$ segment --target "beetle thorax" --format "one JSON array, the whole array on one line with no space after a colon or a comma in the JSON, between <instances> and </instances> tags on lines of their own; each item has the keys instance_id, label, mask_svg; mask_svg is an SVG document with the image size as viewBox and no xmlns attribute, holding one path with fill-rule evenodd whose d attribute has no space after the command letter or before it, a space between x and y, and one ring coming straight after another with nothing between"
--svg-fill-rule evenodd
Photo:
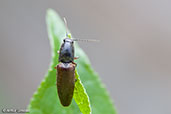
<instances>
[{"instance_id":1,"label":"beetle thorax","mask_svg":"<svg viewBox=\"0 0 171 114\"><path fill-rule=\"evenodd\" d=\"M64 41L60 49L59 58L59 62L68 63L72 62L74 59L74 53L73 40L68 38L64 39Z\"/></svg>"}]
</instances>

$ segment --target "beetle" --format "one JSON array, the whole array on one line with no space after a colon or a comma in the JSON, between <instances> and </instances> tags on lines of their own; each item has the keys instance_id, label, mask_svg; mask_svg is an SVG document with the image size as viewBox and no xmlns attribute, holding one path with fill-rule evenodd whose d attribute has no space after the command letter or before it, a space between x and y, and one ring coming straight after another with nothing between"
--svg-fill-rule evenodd
<instances>
[{"instance_id":1,"label":"beetle","mask_svg":"<svg viewBox=\"0 0 171 114\"><path fill-rule=\"evenodd\" d=\"M66 38L63 40L63 44L61 46L59 53L59 60L57 61L61 62L57 65L56 69L57 67L57 88L58 94L60 101L63 106L69 106L72 100L75 84L75 71L76 63L74 63L74 51L73 40L68 38Z\"/></svg>"},{"instance_id":2,"label":"beetle","mask_svg":"<svg viewBox=\"0 0 171 114\"><path fill-rule=\"evenodd\" d=\"M96 41L98 40L86 39L71 39L69 35L68 36L67 27L67 23L65 19L64 17L64 19L66 30L66 38L64 39L62 44L58 53L59 55L58 61L59 63L56 68L57 72L57 90L60 101L63 106L69 106L71 103L74 91L75 83L76 79L75 78L75 69L77 65L78 64L74 63L74 59L78 59L78 57L74 57L74 41Z\"/></svg>"},{"instance_id":3,"label":"beetle","mask_svg":"<svg viewBox=\"0 0 171 114\"><path fill-rule=\"evenodd\" d=\"M74 57L74 40L68 37L70 36L67 33L67 24L65 19L64 17L64 21L66 26L66 38L64 39L62 44L58 53L59 55L58 63L59 61L59 63L56 68L57 72L57 90L59 98L60 101L63 106L69 106L71 103L74 91L75 83L75 68L77 64L75 62L74 64L74 59L76 59L79 57Z\"/></svg>"}]
</instances>

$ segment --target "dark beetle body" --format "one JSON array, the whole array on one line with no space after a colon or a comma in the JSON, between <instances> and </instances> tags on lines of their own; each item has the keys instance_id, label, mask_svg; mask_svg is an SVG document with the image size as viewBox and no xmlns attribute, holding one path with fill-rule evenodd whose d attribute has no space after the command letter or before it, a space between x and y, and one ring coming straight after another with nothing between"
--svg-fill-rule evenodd
<instances>
[{"instance_id":1,"label":"dark beetle body","mask_svg":"<svg viewBox=\"0 0 171 114\"><path fill-rule=\"evenodd\" d=\"M57 88L58 94L60 101L63 106L69 106L72 100L74 90L75 82L75 68L76 64L72 61L74 61L74 51L73 40L68 38L65 38L63 44L61 46L59 54L59 62L62 62L57 65Z\"/></svg>"}]
</instances>

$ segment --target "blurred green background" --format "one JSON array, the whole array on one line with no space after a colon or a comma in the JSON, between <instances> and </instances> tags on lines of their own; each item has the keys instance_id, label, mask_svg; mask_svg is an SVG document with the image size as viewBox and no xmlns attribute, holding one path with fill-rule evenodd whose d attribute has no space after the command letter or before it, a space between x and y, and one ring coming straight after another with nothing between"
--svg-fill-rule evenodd
<instances>
[{"instance_id":1,"label":"blurred green background","mask_svg":"<svg viewBox=\"0 0 171 114\"><path fill-rule=\"evenodd\" d=\"M167 0L104 0L106 1L90 0L82 1L76 0L72 1L52 0L5 0L1 0L0 3L0 110L3 108L18 108L25 109L29 103L33 93L37 88L44 76L48 68L50 61L50 48L46 29L45 16L47 8L54 8L63 18L63 15L67 19L69 28L74 36L75 38L96 39L101 41L98 43L79 43L88 55L94 68L99 74L102 80L105 84L110 93L119 114L171 114L170 106L171 104L171 24L171 17L170 8L171 1Z\"/></svg>"}]
</instances>

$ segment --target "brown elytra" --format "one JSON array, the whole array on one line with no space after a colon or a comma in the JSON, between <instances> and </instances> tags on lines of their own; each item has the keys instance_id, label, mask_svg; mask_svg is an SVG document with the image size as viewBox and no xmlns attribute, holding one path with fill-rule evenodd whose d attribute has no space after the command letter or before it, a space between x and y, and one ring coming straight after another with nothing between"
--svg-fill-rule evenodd
<instances>
[{"instance_id":1,"label":"brown elytra","mask_svg":"<svg viewBox=\"0 0 171 114\"><path fill-rule=\"evenodd\" d=\"M75 81L75 64L71 63L59 63L57 66L57 88L58 94L60 101L63 106L69 106L72 100L73 95L74 91Z\"/></svg>"}]
</instances>

